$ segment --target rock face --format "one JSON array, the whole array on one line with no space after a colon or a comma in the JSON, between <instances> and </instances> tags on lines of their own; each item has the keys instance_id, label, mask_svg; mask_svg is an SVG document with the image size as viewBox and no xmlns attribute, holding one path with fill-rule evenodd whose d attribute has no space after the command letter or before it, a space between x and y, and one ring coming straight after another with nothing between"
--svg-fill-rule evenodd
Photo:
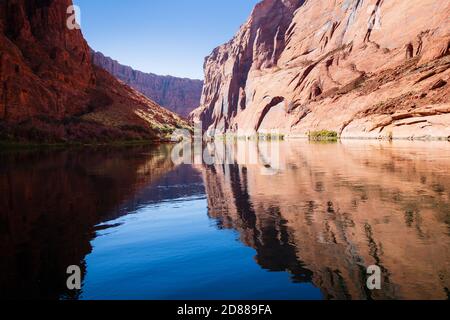
<instances>
[{"instance_id":1,"label":"rock face","mask_svg":"<svg viewBox=\"0 0 450 320\"><path fill-rule=\"evenodd\" d=\"M163 131L186 125L181 119L117 80L106 72L94 66L91 61L89 48L80 31L66 26L71 16L67 12L72 4L72 0L1 0L0 5L0 139L19 139L57 142L82 140L157 139Z\"/></svg>"},{"instance_id":2,"label":"rock face","mask_svg":"<svg viewBox=\"0 0 450 320\"><path fill-rule=\"evenodd\" d=\"M264 0L257 5L249 19L231 41L215 49L205 62L205 82L200 107L191 114L191 120L202 121L204 129L210 133L239 132L242 136L276 129L289 136L306 136L308 132L316 130L334 130L343 137L398 138L450 137L450 19L450 3L446 1L424 0L401 0L395 1L371 0L303 1L297 0Z\"/></svg>"},{"instance_id":3,"label":"rock face","mask_svg":"<svg viewBox=\"0 0 450 320\"><path fill-rule=\"evenodd\" d=\"M204 81L185 78L180 78L169 76L162 76L135 70L128 66L123 65L99 52L92 51L92 60L94 64L104 69L133 88L142 93L162 106L186 118L193 110L199 106Z\"/></svg>"}]
</instances>

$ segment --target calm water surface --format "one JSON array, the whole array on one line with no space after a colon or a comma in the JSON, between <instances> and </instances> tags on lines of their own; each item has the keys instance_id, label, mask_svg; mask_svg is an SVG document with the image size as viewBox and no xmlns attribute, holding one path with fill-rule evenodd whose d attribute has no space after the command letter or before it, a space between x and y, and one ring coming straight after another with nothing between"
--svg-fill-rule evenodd
<instances>
[{"instance_id":1,"label":"calm water surface","mask_svg":"<svg viewBox=\"0 0 450 320\"><path fill-rule=\"evenodd\" d=\"M233 164L221 165L175 165L170 158L172 146L0 152L0 298L88 299L447 299L450 295L450 143L368 142L347 142L332 144L312 144L292 141L281 143L283 168L268 175L266 166ZM80 265L83 272L83 289L75 294L66 288L66 270L69 265ZM366 290L366 267L376 264L383 270L382 291ZM240 151L249 146L236 145L237 157ZM250 152L261 152L257 144Z\"/></svg>"}]
</instances>

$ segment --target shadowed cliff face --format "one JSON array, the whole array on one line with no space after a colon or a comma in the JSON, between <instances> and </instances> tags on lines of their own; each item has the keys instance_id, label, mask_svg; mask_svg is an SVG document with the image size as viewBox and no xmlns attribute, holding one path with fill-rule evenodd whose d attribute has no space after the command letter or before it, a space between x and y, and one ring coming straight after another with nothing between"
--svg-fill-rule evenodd
<instances>
[{"instance_id":1,"label":"shadowed cliff face","mask_svg":"<svg viewBox=\"0 0 450 320\"><path fill-rule=\"evenodd\" d=\"M450 223L450 171L448 159L450 152L448 144L407 144L359 143L321 145L294 142L281 144L282 163L286 165L275 175L264 175L265 165L226 165L201 167L208 196L209 215L218 220L221 228L232 228L239 231L241 241L257 251L256 260L263 268L273 271L288 270L296 282L312 282L321 289L327 299L447 299L449 294L450 278L448 266L450 243L449 233ZM382 291L366 290L367 268L372 264L382 268ZM237 160L242 152L259 152L262 146L240 142L232 148Z\"/></svg>"},{"instance_id":2,"label":"shadowed cliff face","mask_svg":"<svg viewBox=\"0 0 450 320\"><path fill-rule=\"evenodd\" d=\"M92 65L89 49L80 30L68 28L67 23L71 16L66 12L72 4L71 0L26 1L22 0L1 0L0 5L0 139L16 140L21 139L27 140L50 141L144 139L157 139L163 126L174 128L185 125L181 119L132 89L122 84L106 72Z\"/></svg>"},{"instance_id":3,"label":"shadowed cliff face","mask_svg":"<svg viewBox=\"0 0 450 320\"><path fill-rule=\"evenodd\" d=\"M180 78L169 76L163 76L137 71L128 66L125 66L99 52L92 51L92 59L94 64L104 69L116 77L130 86L156 102L160 105L186 118L193 110L199 106L202 89L203 85L203 81L184 78Z\"/></svg>"},{"instance_id":4,"label":"shadowed cliff face","mask_svg":"<svg viewBox=\"0 0 450 320\"><path fill-rule=\"evenodd\" d=\"M92 251L90 242L95 236L99 224L129 213L139 205L141 198L148 201L152 194L145 196L140 194L163 177L174 168L169 156L171 147L137 147L122 149L95 149L9 153L0 153L0 200L2 207L0 214L0 296L12 299L24 298L57 299L61 297L76 298L66 287L66 268L71 265L79 265L84 267L84 257ZM102 230L109 226L103 225ZM170 194L164 196L169 198Z\"/></svg>"},{"instance_id":5,"label":"shadowed cliff face","mask_svg":"<svg viewBox=\"0 0 450 320\"><path fill-rule=\"evenodd\" d=\"M250 18L230 42L215 49L205 62L205 81L200 108L190 114L193 121L202 121L205 130L222 132L233 131L245 135L277 129L288 135L303 136L310 130L333 130L345 137L391 137L395 138L440 137L447 138L450 134L450 88L448 83L450 78L450 23L448 19L450 8L448 1L418 0L382 1L378 0L298 1L265 0L256 6Z\"/></svg>"}]
</instances>

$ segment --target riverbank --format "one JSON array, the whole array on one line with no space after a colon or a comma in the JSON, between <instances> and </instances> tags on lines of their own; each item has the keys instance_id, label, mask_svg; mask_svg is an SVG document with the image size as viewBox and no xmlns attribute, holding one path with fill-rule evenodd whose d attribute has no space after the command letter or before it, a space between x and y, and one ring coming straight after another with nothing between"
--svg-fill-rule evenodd
<instances>
[{"instance_id":1,"label":"riverbank","mask_svg":"<svg viewBox=\"0 0 450 320\"><path fill-rule=\"evenodd\" d=\"M214 137L209 137L205 140L215 141L214 140L222 141L245 140L253 141L257 140L266 141L300 140L319 141L331 141L350 140L373 141L450 141L450 136L446 137L447 136L400 136L396 137L392 136L357 136L339 136L336 132L323 130L325 131L319 131L306 134L269 134L247 135L240 135L232 133L223 135L218 135Z\"/></svg>"},{"instance_id":2,"label":"riverbank","mask_svg":"<svg viewBox=\"0 0 450 320\"><path fill-rule=\"evenodd\" d=\"M135 146L156 145L173 143L169 140L134 140L130 141L122 141L100 142L75 142L55 143L41 142L43 143L36 142L32 142L4 141L0 141L0 151L8 149L9 150L32 149L48 149L71 148L94 147L128 147Z\"/></svg>"}]
</instances>

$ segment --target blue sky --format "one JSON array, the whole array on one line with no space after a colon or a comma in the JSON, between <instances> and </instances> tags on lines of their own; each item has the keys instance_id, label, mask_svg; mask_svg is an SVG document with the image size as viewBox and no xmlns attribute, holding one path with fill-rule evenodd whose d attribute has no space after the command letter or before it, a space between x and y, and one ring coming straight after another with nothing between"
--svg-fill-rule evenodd
<instances>
[{"instance_id":1,"label":"blue sky","mask_svg":"<svg viewBox=\"0 0 450 320\"><path fill-rule=\"evenodd\" d=\"M202 79L204 58L217 46L228 41L238 30L240 25L245 22L254 6L260 0L133 0L129 1L119 0L73 0L81 8L81 22L83 34L92 48L138 70L159 74Z\"/></svg>"}]
</instances>

